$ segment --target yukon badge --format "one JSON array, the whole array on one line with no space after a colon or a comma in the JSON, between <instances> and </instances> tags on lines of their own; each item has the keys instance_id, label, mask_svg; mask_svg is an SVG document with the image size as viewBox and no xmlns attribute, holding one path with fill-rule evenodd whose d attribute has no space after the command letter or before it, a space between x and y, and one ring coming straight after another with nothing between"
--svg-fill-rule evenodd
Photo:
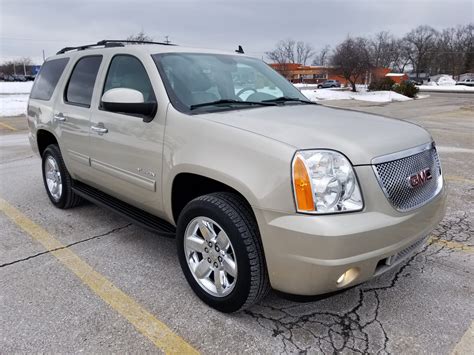
<instances>
[{"instance_id":1,"label":"yukon badge","mask_svg":"<svg viewBox=\"0 0 474 355\"><path fill-rule=\"evenodd\" d=\"M432 179L432 176L430 168L426 168L408 177L408 181L409 185L411 188L415 188L424 185L428 180Z\"/></svg>"}]
</instances>

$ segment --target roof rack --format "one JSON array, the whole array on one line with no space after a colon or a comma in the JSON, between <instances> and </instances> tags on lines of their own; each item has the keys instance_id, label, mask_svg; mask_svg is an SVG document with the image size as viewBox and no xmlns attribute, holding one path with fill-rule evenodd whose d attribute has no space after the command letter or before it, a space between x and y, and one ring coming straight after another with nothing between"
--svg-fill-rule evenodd
<instances>
[{"instance_id":1,"label":"roof rack","mask_svg":"<svg viewBox=\"0 0 474 355\"><path fill-rule=\"evenodd\" d=\"M102 40L94 44L83 45L75 47L67 47L63 48L55 54L62 54L74 50L78 51L98 47L110 48L111 47L124 47L125 44L149 44L168 45L173 46L176 44L161 42L146 41L134 40Z\"/></svg>"}]
</instances>

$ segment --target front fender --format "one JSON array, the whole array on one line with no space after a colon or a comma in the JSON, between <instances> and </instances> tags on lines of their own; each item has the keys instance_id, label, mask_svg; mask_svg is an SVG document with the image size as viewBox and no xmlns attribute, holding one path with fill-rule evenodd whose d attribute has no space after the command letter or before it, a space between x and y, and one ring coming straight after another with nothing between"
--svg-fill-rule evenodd
<instances>
[{"instance_id":1,"label":"front fender","mask_svg":"<svg viewBox=\"0 0 474 355\"><path fill-rule=\"evenodd\" d=\"M163 190L163 201L166 215L172 220L172 187L174 179L179 173L192 173L216 180L236 190L246 198L250 205L256 208L273 210L290 213L294 213L295 209L291 185L291 161L294 154L295 148L269 138L250 132L223 124L210 121L200 117L199 115L191 116L180 113L170 107L168 112L164 147L163 174L162 178Z\"/></svg>"}]
</instances>

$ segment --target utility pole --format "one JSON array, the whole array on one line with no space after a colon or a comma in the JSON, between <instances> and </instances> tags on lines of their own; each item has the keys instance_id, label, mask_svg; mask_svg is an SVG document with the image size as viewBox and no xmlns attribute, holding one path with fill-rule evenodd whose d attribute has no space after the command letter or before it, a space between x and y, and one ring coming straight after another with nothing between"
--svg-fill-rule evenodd
<instances>
[{"instance_id":1,"label":"utility pole","mask_svg":"<svg viewBox=\"0 0 474 355\"><path fill-rule=\"evenodd\" d=\"M169 37L167 34L165 37L165 43L168 44L170 43Z\"/></svg>"},{"instance_id":2,"label":"utility pole","mask_svg":"<svg viewBox=\"0 0 474 355\"><path fill-rule=\"evenodd\" d=\"M26 76L26 68L25 61L23 61L23 64L24 76Z\"/></svg>"},{"instance_id":3,"label":"utility pole","mask_svg":"<svg viewBox=\"0 0 474 355\"><path fill-rule=\"evenodd\" d=\"M45 60L45 52L43 48L42 52L43 58L43 63Z\"/></svg>"},{"instance_id":4,"label":"utility pole","mask_svg":"<svg viewBox=\"0 0 474 355\"><path fill-rule=\"evenodd\" d=\"M14 75L16 75L16 65L17 64L13 63Z\"/></svg>"}]
</instances>

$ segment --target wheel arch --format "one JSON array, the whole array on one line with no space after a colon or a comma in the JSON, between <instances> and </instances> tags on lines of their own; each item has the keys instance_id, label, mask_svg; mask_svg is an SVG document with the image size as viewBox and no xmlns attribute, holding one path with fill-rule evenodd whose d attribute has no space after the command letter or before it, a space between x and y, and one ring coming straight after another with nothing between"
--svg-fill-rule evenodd
<instances>
[{"instance_id":1,"label":"wheel arch","mask_svg":"<svg viewBox=\"0 0 474 355\"><path fill-rule=\"evenodd\" d=\"M249 197L249 193L242 193L238 187L222 182L221 179L191 172L180 172L174 176L171 185L171 194L170 198L171 206L171 211L174 222L177 223L179 215L187 203L197 197L211 193L218 192L228 192L233 193L241 198L248 206L252 212L254 218L256 219L256 217L251 206L253 201L255 201L253 196Z\"/></svg>"},{"instance_id":2,"label":"wheel arch","mask_svg":"<svg viewBox=\"0 0 474 355\"><path fill-rule=\"evenodd\" d=\"M44 151L47 147L47 146L51 144L55 144L59 146L59 144L58 140L54 134L47 130L43 129L39 129L36 133L36 140L39 154L42 156Z\"/></svg>"}]
</instances>

